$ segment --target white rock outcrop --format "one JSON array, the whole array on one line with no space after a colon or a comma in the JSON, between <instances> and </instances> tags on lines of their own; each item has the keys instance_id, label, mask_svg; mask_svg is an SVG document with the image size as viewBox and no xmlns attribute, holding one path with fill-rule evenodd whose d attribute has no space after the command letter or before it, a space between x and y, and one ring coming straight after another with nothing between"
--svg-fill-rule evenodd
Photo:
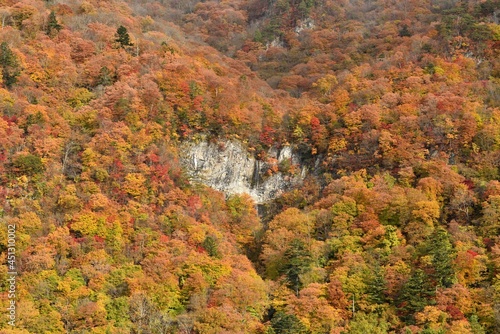
<instances>
[{"instance_id":1,"label":"white rock outcrop","mask_svg":"<svg viewBox=\"0 0 500 334\"><path fill-rule=\"evenodd\" d=\"M315 28L315 21L310 18L308 18L299 23L295 28L295 32L297 35L301 33L302 31L307 30L311 30Z\"/></svg>"},{"instance_id":2,"label":"white rock outcrop","mask_svg":"<svg viewBox=\"0 0 500 334\"><path fill-rule=\"evenodd\" d=\"M272 158L277 159L278 164L292 165L300 169L298 173L291 175L278 171L269 176L267 174L270 164L257 160L237 141L224 141L217 144L203 141L198 143L190 142L184 143L181 149L182 155L181 160L193 182L198 182L223 192L228 195L248 193L258 205L279 196L285 191L300 184L305 177L307 170L305 166L300 166L299 158L290 147L286 146L280 150L272 148L267 154Z\"/></svg>"}]
</instances>

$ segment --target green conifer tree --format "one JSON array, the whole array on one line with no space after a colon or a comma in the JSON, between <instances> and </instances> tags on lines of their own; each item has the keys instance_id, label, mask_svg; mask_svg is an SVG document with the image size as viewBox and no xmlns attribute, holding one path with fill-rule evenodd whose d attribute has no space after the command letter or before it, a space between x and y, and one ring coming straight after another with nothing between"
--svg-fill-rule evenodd
<instances>
[{"instance_id":1,"label":"green conifer tree","mask_svg":"<svg viewBox=\"0 0 500 334\"><path fill-rule=\"evenodd\" d=\"M271 320L272 332L270 333L277 334L308 334L310 333L302 322L294 315L288 314L281 311L276 312Z\"/></svg>"},{"instance_id":2,"label":"green conifer tree","mask_svg":"<svg viewBox=\"0 0 500 334\"><path fill-rule=\"evenodd\" d=\"M46 33L47 35L52 37L58 33L62 28L62 27L58 22L54 11L51 11L50 15L49 15L46 29Z\"/></svg>"},{"instance_id":3,"label":"green conifer tree","mask_svg":"<svg viewBox=\"0 0 500 334\"><path fill-rule=\"evenodd\" d=\"M434 287L430 284L428 275L422 269L418 269L413 272L411 276L402 288L397 299L398 305L402 314L402 318L410 323L414 323L414 314L423 310L425 306L431 305L434 301L435 291Z\"/></svg>"},{"instance_id":4,"label":"green conifer tree","mask_svg":"<svg viewBox=\"0 0 500 334\"><path fill-rule=\"evenodd\" d=\"M218 248L218 244L217 240L213 237L211 236L207 236L203 242L202 245L203 247L211 257L219 258L220 256L220 254Z\"/></svg>"},{"instance_id":5,"label":"green conifer tree","mask_svg":"<svg viewBox=\"0 0 500 334\"><path fill-rule=\"evenodd\" d=\"M373 276L369 278L368 282L368 286L367 293L368 291L370 301L377 304L381 304L385 303L386 299L385 292L387 288L387 282L385 279L383 271L381 267L377 264L373 272Z\"/></svg>"},{"instance_id":6,"label":"green conifer tree","mask_svg":"<svg viewBox=\"0 0 500 334\"><path fill-rule=\"evenodd\" d=\"M108 86L113 84L116 80L115 76L107 66L104 66L100 69L98 78L97 83L98 84L105 86Z\"/></svg>"},{"instance_id":7,"label":"green conifer tree","mask_svg":"<svg viewBox=\"0 0 500 334\"><path fill-rule=\"evenodd\" d=\"M286 251L284 255L284 263L285 261L284 272L287 277L289 287L295 291L297 295L299 291L302 286L299 276L309 271L312 263L312 259L311 255L304 242L298 239L294 239L291 243L289 248Z\"/></svg>"},{"instance_id":8,"label":"green conifer tree","mask_svg":"<svg viewBox=\"0 0 500 334\"><path fill-rule=\"evenodd\" d=\"M17 83L17 78L20 74L20 65L18 59L9 47L6 41L0 44L0 65L2 68L2 77L4 85L8 88L11 88L13 84Z\"/></svg>"},{"instance_id":9,"label":"green conifer tree","mask_svg":"<svg viewBox=\"0 0 500 334\"><path fill-rule=\"evenodd\" d=\"M430 237L428 241L429 254L432 255L432 265L434 270L431 276L439 287L451 287L456 281L455 272L452 265L453 253L452 245L449 239L447 231L442 228L438 228Z\"/></svg>"},{"instance_id":10,"label":"green conifer tree","mask_svg":"<svg viewBox=\"0 0 500 334\"><path fill-rule=\"evenodd\" d=\"M115 35L115 41L120 44L120 47L124 48L128 46L133 46L133 44L130 39L130 37L127 30L124 26L120 25L120 26L117 30L116 34Z\"/></svg>"},{"instance_id":11,"label":"green conifer tree","mask_svg":"<svg viewBox=\"0 0 500 334\"><path fill-rule=\"evenodd\" d=\"M404 24L406 25L403 25L399 32L399 36L402 37L411 37L411 33L409 29L408 25Z\"/></svg>"}]
</instances>

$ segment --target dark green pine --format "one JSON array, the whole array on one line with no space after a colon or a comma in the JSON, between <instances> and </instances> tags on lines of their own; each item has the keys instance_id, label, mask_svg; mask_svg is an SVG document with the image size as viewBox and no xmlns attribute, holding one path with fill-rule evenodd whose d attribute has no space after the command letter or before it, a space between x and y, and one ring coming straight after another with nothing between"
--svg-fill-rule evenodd
<instances>
[{"instance_id":1,"label":"dark green pine","mask_svg":"<svg viewBox=\"0 0 500 334\"><path fill-rule=\"evenodd\" d=\"M453 255L453 249L446 230L442 228L438 228L430 237L427 242L428 252L432 257L432 263L433 271L430 276L435 281L437 286L442 287L450 287L455 283L456 279L455 272L452 265Z\"/></svg>"},{"instance_id":2,"label":"dark green pine","mask_svg":"<svg viewBox=\"0 0 500 334\"><path fill-rule=\"evenodd\" d=\"M376 265L373 272L373 276L368 280L368 287L367 291L369 296L370 301L376 304L382 304L386 302L385 292L387 288L387 282L385 279L383 271L380 265Z\"/></svg>"},{"instance_id":3,"label":"dark green pine","mask_svg":"<svg viewBox=\"0 0 500 334\"><path fill-rule=\"evenodd\" d=\"M294 239L290 244L290 247L285 251L284 258L284 262L286 263L284 267L284 272L287 277L289 287L292 288L298 295L298 292L302 286L300 280L300 276L310 270L310 267L312 263L312 259L311 255L304 242L298 239Z\"/></svg>"},{"instance_id":4,"label":"dark green pine","mask_svg":"<svg viewBox=\"0 0 500 334\"><path fill-rule=\"evenodd\" d=\"M50 14L48 19L46 33L47 35L52 37L53 36L62 29L62 27L58 22L54 11L53 10Z\"/></svg>"},{"instance_id":5,"label":"dark green pine","mask_svg":"<svg viewBox=\"0 0 500 334\"><path fill-rule=\"evenodd\" d=\"M285 313L279 310L273 317L271 321L272 333L275 334L308 334L310 333L302 322L294 315Z\"/></svg>"},{"instance_id":6,"label":"dark green pine","mask_svg":"<svg viewBox=\"0 0 500 334\"><path fill-rule=\"evenodd\" d=\"M434 301L433 297L435 296L435 288L430 284L428 275L422 269L417 269L403 286L397 299L399 308L402 313L402 318L410 323L414 323L414 314L423 310L425 306L431 305Z\"/></svg>"},{"instance_id":7,"label":"dark green pine","mask_svg":"<svg viewBox=\"0 0 500 334\"><path fill-rule=\"evenodd\" d=\"M8 88L11 88L13 84L17 83L17 78L20 74L20 66L16 56L9 47L5 41L0 44L0 66L2 66L2 77L4 85Z\"/></svg>"},{"instance_id":8,"label":"dark green pine","mask_svg":"<svg viewBox=\"0 0 500 334\"><path fill-rule=\"evenodd\" d=\"M127 30L124 26L120 25L121 26L117 29L116 36L115 34L116 38L115 41L121 45L119 46L123 48L127 46L132 46L133 44L130 39L130 37Z\"/></svg>"}]
</instances>

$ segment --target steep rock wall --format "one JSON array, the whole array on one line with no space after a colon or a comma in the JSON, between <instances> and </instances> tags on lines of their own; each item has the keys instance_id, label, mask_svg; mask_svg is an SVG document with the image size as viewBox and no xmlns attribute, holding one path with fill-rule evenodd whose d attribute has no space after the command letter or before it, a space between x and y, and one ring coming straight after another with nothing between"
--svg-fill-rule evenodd
<instances>
[{"instance_id":1,"label":"steep rock wall","mask_svg":"<svg viewBox=\"0 0 500 334\"><path fill-rule=\"evenodd\" d=\"M306 166L301 166L299 158L288 145L280 150L272 149L267 153L271 159L275 159L275 164L256 160L238 141L225 141L217 143L200 142L196 143L192 142L184 143L181 149L182 153L182 162L192 180L206 185L223 192L228 195L248 193L258 205L277 197L290 188L299 185L305 177L307 170ZM285 166L288 171L278 171L269 175L268 171L274 166L274 170L278 166Z\"/></svg>"}]
</instances>

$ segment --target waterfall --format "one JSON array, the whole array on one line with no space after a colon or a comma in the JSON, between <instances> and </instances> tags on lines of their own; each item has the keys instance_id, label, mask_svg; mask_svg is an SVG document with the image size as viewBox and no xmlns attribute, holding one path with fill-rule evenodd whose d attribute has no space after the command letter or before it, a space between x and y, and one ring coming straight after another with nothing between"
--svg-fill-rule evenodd
<instances>
[{"instance_id":1,"label":"waterfall","mask_svg":"<svg viewBox=\"0 0 500 334\"><path fill-rule=\"evenodd\" d=\"M259 160L255 160L254 167L254 169L252 177L251 188L256 188L259 186L260 170L260 162Z\"/></svg>"}]
</instances>

